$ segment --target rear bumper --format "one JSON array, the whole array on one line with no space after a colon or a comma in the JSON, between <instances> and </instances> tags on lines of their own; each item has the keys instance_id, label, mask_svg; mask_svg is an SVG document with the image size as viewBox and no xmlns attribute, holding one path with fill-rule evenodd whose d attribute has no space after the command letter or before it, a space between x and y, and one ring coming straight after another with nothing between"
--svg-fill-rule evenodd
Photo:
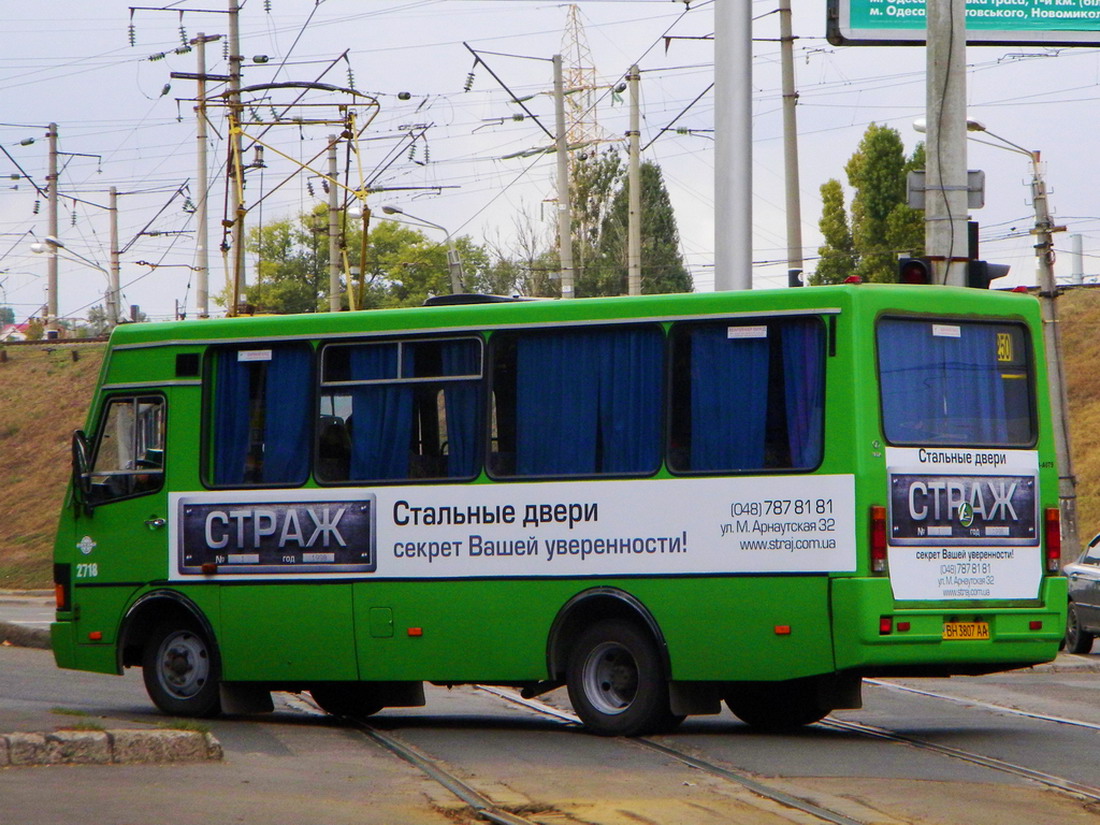
<instances>
[{"instance_id":1,"label":"rear bumper","mask_svg":"<svg viewBox=\"0 0 1100 825\"><path fill-rule=\"evenodd\" d=\"M972 673L1026 666L1049 661L1055 657L1065 629L1066 583L1063 577L1043 577L1038 600L1028 603L942 603L912 607L894 601L888 578L834 579L831 592L836 669L869 674L895 672ZM989 640L943 640L943 624L948 621L981 621L990 624ZM886 634L880 627L883 618L891 619L892 630Z\"/></svg>"}]
</instances>

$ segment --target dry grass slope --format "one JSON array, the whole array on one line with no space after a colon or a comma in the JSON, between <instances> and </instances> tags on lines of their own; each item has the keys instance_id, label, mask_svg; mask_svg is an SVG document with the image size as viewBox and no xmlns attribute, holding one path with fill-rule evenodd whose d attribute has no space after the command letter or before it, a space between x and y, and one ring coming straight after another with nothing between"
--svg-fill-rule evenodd
<instances>
[{"instance_id":1,"label":"dry grass slope","mask_svg":"<svg viewBox=\"0 0 1100 825\"><path fill-rule=\"evenodd\" d=\"M4 474L3 494L0 498L0 588L43 588L50 587L52 542L69 470L69 438L72 430L82 426L103 354L103 345L9 347L6 362L0 362L0 465ZM1072 448L1078 484L1078 517L1083 541L1100 531L1100 373L1100 289L1078 289L1067 292L1059 302L1070 411Z\"/></svg>"},{"instance_id":2,"label":"dry grass slope","mask_svg":"<svg viewBox=\"0 0 1100 825\"><path fill-rule=\"evenodd\" d=\"M1058 307L1063 349L1069 407L1070 435L1074 469L1077 479L1079 537L1084 542L1100 531L1100 422L1100 321L1100 289L1085 288L1067 291L1059 301Z\"/></svg>"},{"instance_id":3,"label":"dry grass slope","mask_svg":"<svg viewBox=\"0 0 1100 825\"><path fill-rule=\"evenodd\" d=\"M52 545L69 471L69 439L72 431L82 426L103 355L103 344L7 347L5 360L0 363L0 465L3 469L3 494L0 498L0 588L47 588L52 586Z\"/></svg>"}]
</instances>

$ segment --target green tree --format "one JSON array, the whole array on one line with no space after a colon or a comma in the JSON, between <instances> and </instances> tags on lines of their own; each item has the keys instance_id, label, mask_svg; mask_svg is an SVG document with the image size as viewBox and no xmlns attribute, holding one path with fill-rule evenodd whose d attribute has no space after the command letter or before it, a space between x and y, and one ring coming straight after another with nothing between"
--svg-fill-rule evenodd
<instances>
[{"instance_id":1,"label":"green tree","mask_svg":"<svg viewBox=\"0 0 1100 825\"><path fill-rule=\"evenodd\" d=\"M575 275L575 293L577 297L622 294L615 284L609 283L605 265L601 258L602 236L612 209L616 193L622 186L625 172L617 149L613 147L594 155L575 153L571 159L570 178L570 197L572 224L572 246Z\"/></svg>"},{"instance_id":2,"label":"green tree","mask_svg":"<svg viewBox=\"0 0 1100 825\"><path fill-rule=\"evenodd\" d=\"M0 306L0 325L15 324L15 313L12 307L6 306Z\"/></svg>"},{"instance_id":3,"label":"green tree","mask_svg":"<svg viewBox=\"0 0 1100 825\"><path fill-rule=\"evenodd\" d=\"M380 221L369 224L364 248L362 225L349 220L344 229L342 259L346 253L348 269L355 274L350 285L359 308L418 305L430 295L450 293L446 246L415 229L392 221ZM248 249L257 259L254 282L246 286L242 300L261 312L284 313L314 312L328 307L329 271L328 217L326 207L320 206L311 212L251 229L248 236ZM473 273L475 280L491 268L487 252L466 237L458 237L454 242L467 273ZM229 300L228 290L217 299L225 306ZM348 306L346 284L342 278L341 287L345 292L344 307Z\"/></svg>"},{"instance_id":4,"label":"green tree","mask_svg":"<svg viewBox=\"0 0 1100 825\"><path fill-rule=\"evenodd\" d=\"M677 223L660 167L647 160L640 165L640 216L642 293L649 294L693 291L693 282L683 262ZM601 233L599 251L602 279L606 289L602 294L626 294L628 285L628 246L629 192L625 182L615 194Z\"/></svg>"},{"instance_id":5,"label":"green tree","mask_svg":"<svg viewBox=\"0 0 1100 825\"><path fill-rule=\"evenodd\" d=\"M819 227L826 242L818 250L820 257L815 271L810 278L810 283L815 285L841 283L852 274L855 268L856 260L853 241L844 204L844 196L841 183L835 179L830 179L820 187L823 206Z\"/></svg>"},{"instance_id":6,"label":"green tree","mask_svg":"<svg viewBox=\"0 0 1100 825\"><path fill-rule=\"evenodd\" d=\"M826 243L819 249L821 261L811 281L815 283L835 283L852 274L870 281L892 281L895 277L897 255L923 250L923 214L906 205L906 175L909 170L924 168L924 147L920 144L908 158L896 129L871 123L857 148L845 166L848 182L853 190L850 221L844 218L843 195L839 182L830 179L822 188L823 212L820 224Z\"/></svg>"}]
</instances>

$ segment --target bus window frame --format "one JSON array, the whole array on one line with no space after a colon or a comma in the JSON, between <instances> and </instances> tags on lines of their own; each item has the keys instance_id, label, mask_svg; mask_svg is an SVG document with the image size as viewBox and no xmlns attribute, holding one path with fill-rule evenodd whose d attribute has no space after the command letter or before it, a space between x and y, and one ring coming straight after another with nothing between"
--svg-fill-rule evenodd
<instances>
[{"instance_id":1,"label":"bus window frame","mask_svg":"<svg viewBox=\"0 0 1100 825\"><path fill-rule=\"evenodd\" d=\"M397 332L359 338L317 339L315 351L314 412L311 446L310 476L318 487L335 488L354 486L391 486L470 482L478 478L486 468L486 421L488 398L486 367L488 349L485 331L451 331L444 333L433 333L427 329L403 333ZM398 478L364 479L351 478L336 480L321 478L318 472L322 411L326 391L335 395L340 389L374 386L436 385L442 390L445 384L474 384L477 390L479 416L473 434L478 440L475 451L477 460L474 472L466 475L439 475ZM450 341L474 341L477 345L478 373L447 376L402 376L405 345L440 344ZM326 354L330 350L368 345L383 345L396 344L398 348L396 375L391 378L350 380L325 380Z\"/></svg>"},{"instance_id":2,"label":"bus window frame","mask_svg":"<svg viewBox=\"0 0 1100 825\"><path fill-rule=\"evenodd\" d=\"M825 462L828 443L828 417L829 359L835 357L836 345L835 314L825 315L816 311L794 315L789 313L741 315L686 319L677 320L669 324L667 335L668 386L666 415L667 429L664 447L664 461L670 475L683 478L697 477L810 474L817 472ZM677 330L685 327L726 325L747 327L767 325L770 333L773 325L780 325L793 319L814 319L821 332L822 373L821 377L822 413L820 429L821 449L816 463L807 467L775 467L767 466L745 469L691 470L677 469L671 462L674 416L673 411L676 368L674 350Z\"/></svg>"},{"instance_id":3,"label":"bus window frame","mask_svg":"<svg viewBox=\"0 0 1100 825\"><path fill-rule=\"evenodd\" d=\"M165 488L166 457L169 453L168 443L169 429L167 396L158 390L137 391L119 391L104 395L99 406L96 421L96 428L91 439L86 473L87 487L82 489L85 506L90 509L158 493ZM127 401L131 407L146 402L155 402L160 408L161 463L159 467L139 467L96 472L97 463L100 458L107 421L112 406L121 401ZM105 496L96 494L97 489L105 485L92 483L95 477L110 478L114 477L133 478L139 476L148 476L156 479L155 486L133 490L127 494ZM135 411L134 423L139 419Z\"/></svg>"},{"instance_id":4,"label":"bus window frame","mask_svg":"<svg viewBox=\"0 0 1100 825\"><path fill-rule=\"evenodd\" d=\"M668 324L661 319L641 317L624 320L609 320L580 324L542 324L527 326L512 326L494 329L489 337L486 376L486 394L483 425L485 430L483 449L484 455L483 468L488 478L499 483L524 483L561 480L593 480L642 479L658 477L666 468L667 401L669 394L669 349ZM496 387L496 354L503 341L523 335L552 335L564 332L636 330L637 329L654 329L660 334L662 346L661 359L661 387L662 401L660 408L658 459L652 470L633 472L525 475L517 473L506 474L495 471L491 460L494 424L496 411L494 402Z\"/></svg>"},{"instance_id":5,"label":"bus window frame","mask_svg":"<svg viewBox=\"0 0 1100 825\"><path fill-rule=\"evenodd\" d=\"M311 432L307 447L307 472L301 480L293 482L215 483L214 478L215 427L214 423L217 400L216 375L218 357L221 352L270 349L289 347L305 347L309 352L309 364L310 376L308 392L312 393L310 409L316 413L318 403L317 380L319 373L318 350L321 338L294 337L275 339L264 338L252 339L231 339L209 344L202 353L201 382L202 392L199 479L204 490L298 489L307 487L313 477L315 424L310 421Z\"/></svg>"},{"instance_id":6,"label":"bus window frame","mask_svg":"<svg viewBox=\"0 0 1100 825\"><path fill-rule=\"evenodd\" d=\"M874 320L872 331L874 351L874 384L877 394L878 428L884 444L894 447L906 448L923 447L1010 450L1037 450L1040 434L1040 426L1038 418L1038 386L1035 365L1035 346L1028 323L1024 319L1008 317L979 317L952 315L908 314L892 311L879 314ZM1031 439L1025 443L996 445L937 441L893 441L887 436L886 415L881 378L881 349L879 345L879 331L881 322L889 320L918 321L916 322L997 326L1010 325L1022 330L1028 389L1028 422Z\"/></svg>"}]
</instances>

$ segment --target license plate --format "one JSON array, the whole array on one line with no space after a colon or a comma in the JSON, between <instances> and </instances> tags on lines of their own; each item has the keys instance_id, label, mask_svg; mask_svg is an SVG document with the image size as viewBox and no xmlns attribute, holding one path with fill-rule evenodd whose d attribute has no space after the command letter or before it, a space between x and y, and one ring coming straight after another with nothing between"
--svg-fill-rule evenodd
<instances>
[{"instance_id":1,"label":"license plate","mask_svg":"<svg viewBox=\"0 0 1100 825\"><path fill-rule=\"evenodd\" d=\"M985 622L949 622L944 624L942 636L943 640L988 640L990 636L989 624Z\"/></svg>"}]
</instances>

